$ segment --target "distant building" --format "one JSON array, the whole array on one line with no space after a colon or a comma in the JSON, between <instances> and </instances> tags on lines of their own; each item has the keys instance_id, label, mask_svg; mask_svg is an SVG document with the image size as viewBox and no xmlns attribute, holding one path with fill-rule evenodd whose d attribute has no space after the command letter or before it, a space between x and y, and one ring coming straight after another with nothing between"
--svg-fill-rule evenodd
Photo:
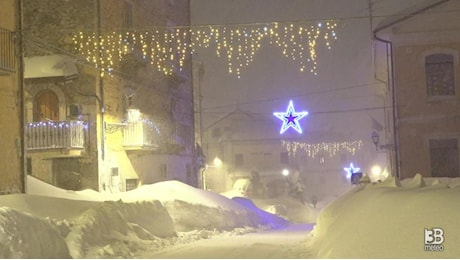
<instances>
[{"instance_id":1,"label":"distant building","mask_svg":"<svg viewBox=\"0 0 460 260\"><path fill-rule=\"evenodd\" d=\"M147 53L154 46L169 51L177 42L167 38L174 34L174 26L190 26L189 1L81 0L77 1L23 0L23 8L25 55L25 84L27 173L62 188L77 190L87 188L108 192L117 192L129 190L145 184L174 179L196 186L198 181L193 159L194 145L194 126L191 59L179 60L170 56L160 65L157 53Z\"/></svg>"},{"instance_id":2,"label":"distant building","mask_svg":"<svg viewBox=\"0 0 460 260\"><path fill-rule=\"evenodd\" d=\"M22 83L21 74L22 69L20 56L21 54L19 46L21 41L19 17L19 8L18 1L12 0L0 1L0 87L1 91L0 98L0 121L2 125L0 128L0 165L1 169L0 180L0 194L24 192L25 187L24 162L24 152L22 148L24 126L23 125L24 116L23 115Z\"/></svg>"},{"instance_id":3,"label":"distant building","mask_svg":"<svg viewBox=\"0 0 460 260\"><path fill-rule=\"evenodd\" d=\"M381 60L385 61L380 67L380 76L388 82L388 89L387 96L394 111L394 130L391 135L394 146L393 156L401 178L410 178L419 173L427 177L460 177L459 158L460 118L460 69L459 65L460 35L459 31L460 17L458 11L460 7L460 1L436 0L431 0L394 15L379 24L375 30L376 44L384 49Z\"/></svg>"},{"instance_id":4,"label":"distant building","mask_svg":"<svg viewBox=\"0 0 460 260\"><path fill-rule=\"evenodd\" d=\"M366 147L361 140L354 140L352 136L340 133L325 131L316 132L304 129L303 134L299 134L292 129L287 130L282 136L279 132L281 124L278 119L270 113L264 115L248 112L237 108L220 119L204 128L203 141L203 148L207 156L208 167L205 172L206 188L218 192L230 191L238 181L244 179L251 180L256 183L256 195L254 189L249 191L249 196L262 196L271 197L283 195L285 191L285 181L298 182L304 185L308 201L313 195L322 199L328 196L337 196L350 189L352 185L343 168L353 162L358 163L371 161L369 156L373 156L371 145ZM288 176L283 175L283 170L289 170ZM221 162L218 166L215 162Z\"/></svg>"}]
</instances>

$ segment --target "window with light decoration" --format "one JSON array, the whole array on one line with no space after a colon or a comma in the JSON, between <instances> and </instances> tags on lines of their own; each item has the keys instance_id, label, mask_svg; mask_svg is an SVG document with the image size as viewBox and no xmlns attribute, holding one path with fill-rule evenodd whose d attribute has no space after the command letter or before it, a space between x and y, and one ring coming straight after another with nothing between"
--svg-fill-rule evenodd
<instances>
[{"instance_id":1,"label":"window with light decoration","mask_svg":"<svg viewBox=\"0 0 460 260\"><path fill-rule=\"evenodd\" d=\"M455 96L454 66L454 60L453 55L447 54L433 54L425 57L425 68L426 80L427 96L430 97L451 96Z\"/></svg>"}]
</instances>

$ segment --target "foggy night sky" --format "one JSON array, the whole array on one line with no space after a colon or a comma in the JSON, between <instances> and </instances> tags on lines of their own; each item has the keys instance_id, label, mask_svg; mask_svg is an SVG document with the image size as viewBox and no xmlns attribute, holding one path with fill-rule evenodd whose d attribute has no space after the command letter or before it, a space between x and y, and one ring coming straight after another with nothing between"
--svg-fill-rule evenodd
<instances>
[{"instance_id":1,"label":"foggy night sky","mask_svg":"<svg viewBox=\"0 0 460 260\"><path fill-rule=\"evenodd\" d=\"M204 77L202 81L203 115L204 125L207 126L235 109L238 102L241 110L269 115L276 111L284 111L290 99L294 101L296 110L306 110L310 112L307 124L318 131L345 131L354 134L362 130L362 135L370 133L368 113L383 123L383 111L376 110L353 113L339 111L382 106L381 98L375 96L375 91L384 86L374 79L374 74L372 57L371 22L369 18L369 0L191 0L192 25L213 24L239 24L282 21L301 21L337 19L337 40L332 41L332 50L318 48L318 76L308 72L299 72L298 64L284 57L279 48L267 44L255 55L254 62L247 67L243 68L240 79L227 72L226 59L218 58L212 49L199 49L194 59L202 62L204 66ZM401 1L397 0L372 0L373 10L373 29L383 19L414 4L422 3L426 0ZM278 119L274 118L276 125Z\"/></svg>"}]
</instances>

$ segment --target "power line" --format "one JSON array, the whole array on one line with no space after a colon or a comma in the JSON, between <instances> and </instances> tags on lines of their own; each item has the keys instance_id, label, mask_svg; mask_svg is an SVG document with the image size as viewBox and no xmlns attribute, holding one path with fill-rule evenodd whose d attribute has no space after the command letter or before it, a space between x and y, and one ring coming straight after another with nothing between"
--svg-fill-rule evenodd
<instances>
[{"instance_id":1,"label":"power line","mask_svg":"<svg viewBox=\"0 0 460 260\"><path fill-rule=\"evenodd\" d=\"M249 101L241 103L216 106L208 107L202 109L203 111L208 110L222 108L226 108L235 106L240 105L251 105L261 103L278 101L287 99L288 98L292 98L292 96L299 97L303 97L312 95L328 93L333 92L343 91L356 88L367 87L374 85L378 85L383 83L374 82L376 83L361 84L357 85L353 85L340 88L331 89L314 91L309 92L301 94L292 95L292 94L288 96L278 97Z\"/></svg>"},{"instance_id":2,"label":"power line","mask_svg":"<svg viewBox=\"0 0 460 260\"><path fill-rule=\"evenodd\" d=\"M135 28L131 27L119 27L115 29L111 29L111 31L126 31L147 30L170 29L193 28L197 28L235 26L257 26L273 24L278 23L278 24L303 23L326 21L345 21L350 20L369 19L369 15L344 16L342 17L316 18L297 20L288 20L268 21L264 22L242 23L235 23L219 24L215 23L203 24L179 25L173 26L155 25ZM460 12L460 9L448 9L450 10L436 11L429 12L415 15L409 12L407 13L402 13L386 15L372 15L372 18L394 18L399 17L420 16L438 14L444 14ZM76 31L74 27L70 28L63 28L55 29L55 31ZM104 29L94 29L90 30L77 30L82 32L89 31L93 32ZM30 31L32 29L23 29L24 32Z\"/></svg>"},{"instance_id":3,"label":"power line","mask_svg":"<svg viewBox=\"0 0 460 260\"><path fill-rule=\"evenodd\" d=\"M308 116L330 114L347 113L360 112L376 110L392 109L394 107L388 106L376 106L374 107L367 107L359 108L347 109L339 110L317 111L310 111ZM268 118L272 118L272 113L268 113L252 112L244 111L245 114L252 115L256 117L249 119L252 121L265 121L264 117ZM225 115L230 113L232 112L203 112L206 114Z\"/></svg>"}]
</instances>

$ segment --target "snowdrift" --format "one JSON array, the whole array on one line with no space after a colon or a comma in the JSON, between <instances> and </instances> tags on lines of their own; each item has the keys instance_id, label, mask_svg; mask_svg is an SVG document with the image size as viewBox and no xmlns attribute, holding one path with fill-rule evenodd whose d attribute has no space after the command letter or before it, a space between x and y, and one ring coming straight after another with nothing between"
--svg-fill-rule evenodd
<instances>
[{"instance_id":1,"label":"snowdrift","mask_svg":"<svg viewBox=\"0 0 460 260\"><path fill-rule=\"evenodd\" d=\"M3 207L0 210L0 258L70 258L70 254L64 239L61 237L57 228L47 220L34 217L30 215L11 208Z\"/></svg>"},{"instance_id":2,"label":"snowdrift","mask_svg":"<svg viewBox=\"0 0 460 260\"><path fill-rule=\"evenodd\" d=\"M394 179L390 178L382 183L359 186L332 203L320 213L317 224L311 234L311 239L308 244L311 249L315 251L318 258L458 258L460 251L458 244L460 237L460 226L457 221L460 214L460 185L456 183L448 184L438 180L428 182L418 175L414 179L406 181L401 185ZM442 228L444 232L443 252L425 252L424 235L424 229Z\"/></svg>"},{"instance_id":3,"label":"snowdrift","mask_svg":"<svg viewBox=\"0 0 460 260\"><path fill-rule=\"evenodd\" d=\"M281 220L273 217L274 225L269 221L261 221L260 212L255 212L256 208L247 208L234 201L214 193L197 189L177 181L170 181L148 185L132 191L118 194L104 194L90 190L84 191L65 191L39 181L30 176L28 194L0 195L0 248L0 257L7 258L134 258L137 251L161 249L185 238L177 232L200 230L200 235L190 234L195 238L207 238L201 234L210 234L225 230L235 230L246 233L261 227L278 225ZM209 229L208 233L201 231ZM267 216L272 214L265 212Z\"/></svg>"}]
</instances>

